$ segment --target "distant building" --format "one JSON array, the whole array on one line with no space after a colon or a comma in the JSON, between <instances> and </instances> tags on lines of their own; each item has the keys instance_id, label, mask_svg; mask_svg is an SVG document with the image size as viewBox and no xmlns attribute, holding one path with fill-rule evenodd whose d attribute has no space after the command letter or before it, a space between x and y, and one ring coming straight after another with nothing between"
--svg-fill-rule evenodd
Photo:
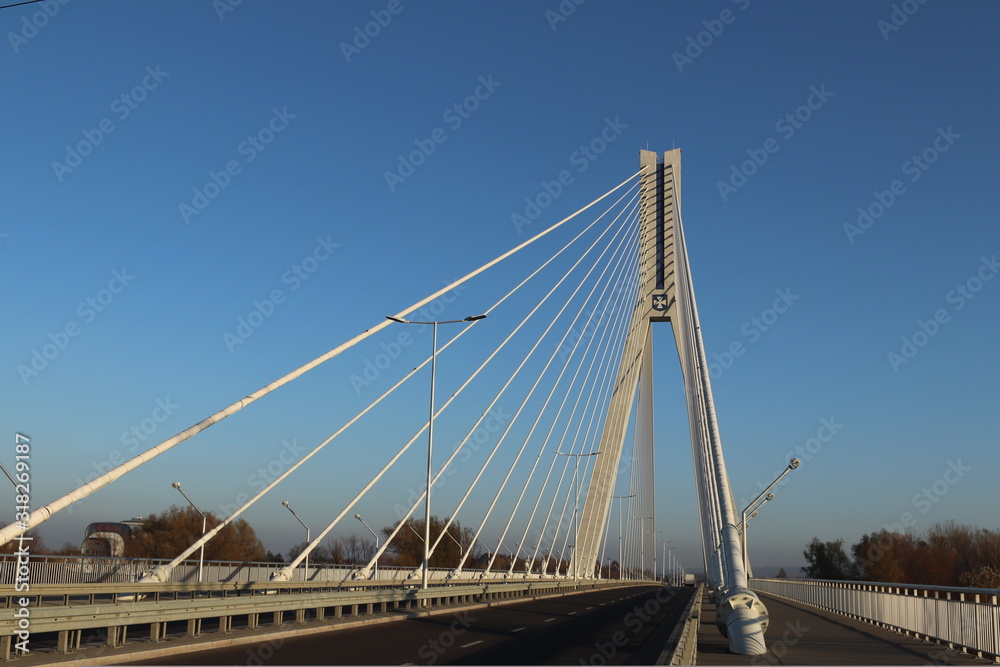
<instances>
[{"instance_id":1,"label":"distant building","mask_svg":"<svg viewBox=\"0 0 1000 667\"><path fill-rule=\"evenodd\" d=\"M136 517L129 520L120 522L99 522L89 524L85 531L85 537L81 547L81 552L84 556L105 557L120 557L124 555L126 543L142 529L143 517Z\"/></svg>"}]
</instances>

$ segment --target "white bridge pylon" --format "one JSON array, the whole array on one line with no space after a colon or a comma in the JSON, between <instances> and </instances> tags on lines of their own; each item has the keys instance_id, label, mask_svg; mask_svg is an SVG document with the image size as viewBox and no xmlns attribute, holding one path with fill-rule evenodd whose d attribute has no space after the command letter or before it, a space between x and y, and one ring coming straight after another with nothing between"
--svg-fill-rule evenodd
<instances>
[{"instance_id":1,"label":"white bridge pylon","mask_svg":"<svg viewBox=\"0 0 1000 667\"><path fill-rule=\"evenodd\" d=\"M642 521L639 531L653 546L655 532L646 519L653 517L652 323L668 322L673 330L684 381L703 542L704 560L709 587L718 606L717 624L735 653L754 655L766 653L763 633L767 625L767 611L755 594L748 589L736 527L738 521L721 448L712 394L680 215L680 148L659 155L650 151L641 151L638 292L583 510L570 570L579 576L591 576L608 522L632 407L638 397L633 460L633 488L638 490L632 513ZM651 573L655 547L643 549L641 569Z\"/></svg>"}]
</instances>

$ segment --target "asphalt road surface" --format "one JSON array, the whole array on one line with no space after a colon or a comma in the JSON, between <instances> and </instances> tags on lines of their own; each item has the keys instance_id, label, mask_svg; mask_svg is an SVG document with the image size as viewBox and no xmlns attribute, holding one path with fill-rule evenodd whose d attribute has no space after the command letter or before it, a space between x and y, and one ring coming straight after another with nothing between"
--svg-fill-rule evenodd
<instances>
[{"instance_id":1,"label":"asphalt road surface","mask_svg":"<svg viewBox=\"0 0 1000 667\"><path fill-rule=\"evenodd\" d=\"M598 591L419 618L360 628L338 630L309 636L265 641L229 648L180 654L168 658L130 663L146 665L208 665L212 664L269 665L424 665L433 664L506 665L557 664L585 665L626 664L653 664L693 589L668 589L646 586Z\"/></svg>"}]
</instances>

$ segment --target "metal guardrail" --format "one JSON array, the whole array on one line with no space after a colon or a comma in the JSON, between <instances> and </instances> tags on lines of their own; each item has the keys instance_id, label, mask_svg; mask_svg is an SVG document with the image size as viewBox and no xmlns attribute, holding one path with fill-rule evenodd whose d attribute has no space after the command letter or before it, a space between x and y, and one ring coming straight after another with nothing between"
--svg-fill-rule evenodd
<instances>
[{"instance_id":1,"label":"metal guardrail","mask_svg":"<svg viewBox=\"0 0 1000 667\"><path fill-rule=\"evenodd\" d=\"M159 642L166 637L168 622L187 621L187 635L199 636L203 619L218 619L218 632L231 633L235 617L244 628L260 628L262 615L272 615L270 625L277 628L290 622L305 623L308 615L315 621L346 616L357 617L400 610L423 609L458 603L487 603L509 599L554 595L634 584L617 580L549 580L494 581L458 580L421 589L418 580L402 587L398 582L351 582L347 584L316 582L177 584L33 584L27 594L8 589L0 593L0 607L9 612L27 610L24 614L0 613L0 661L11 660L18 639L19 619L30 619L30 634L56 633L56 652L69 653L80 647L84 631L96 632L112 648L124 645L128 628L148 626L150 641Z\"/></svg>"},{"instance_id":2,"label":"metal guardrail","mask_svg":"<svg viewBox=\"0 0 1000 667\"><path fill-rule=\"evenodd\" d=\"M919 586L903 584L817 580L752 579L749 585L752 589L812 605L947 645L1000 664L1000 590Z\"/></svg>"}]
</instances>

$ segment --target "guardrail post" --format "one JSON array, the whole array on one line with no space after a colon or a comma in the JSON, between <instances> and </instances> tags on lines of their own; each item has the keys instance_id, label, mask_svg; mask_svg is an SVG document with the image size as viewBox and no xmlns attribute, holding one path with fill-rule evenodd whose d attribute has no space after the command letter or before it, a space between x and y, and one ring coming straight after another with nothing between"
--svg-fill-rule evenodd
<instances>
[{"instance_id":1,"label":"guardrail post","mask_svg":"<svg viewBox=\"0 0 1000 667\"><path fill-rule=\"evenodd\" d=\"M325 607L319 607L315 609L315 620L319 621L323 621L325 618Z\"/></svg>"},{"instance_id":2,"label":"guardrail post","mask_svg":"<svg viewBox=\"0 0 1000 667\"><path fill-rule=\"evenodd\" d=\"M283 624L283 611L275 611L273 615L273 625L276 627L281 627Z\"/></svg>"},{"instance_id":3,"label":"guardrail post","mask_svg":"<svg viewBox=\"0 0 1000 667\"><path fill-rule=\"evenodd\" d=\"M334 618L339 619L343 617L343 606L339 605L334 606Z\"/></svg>"},{"instance_id":4,"label":"guardrail post","mask_svg":"<svg viewBox=\"0 0 1000 667\"><path fill-rule=\"evenodd\" d=\"M232 616L224 616L219 618L219 631L224 634L229 634L232 630Z\"/></svg>"},{"instance_id":5,"label":"guardrail post","mask_svg":"<svg viewBox=\"0 0 1000 667\"><path fill-rule=\"evenodd\" d=\"M9 661L11 657L12 636L8 635L0 637L0 660Z\"/></svg>"},{"instance_id":6,"label":"guardrail post","mask_svg":"<svg viewBox=\"0 0 1000 667\"><path fill-rule=\"evenodd\" d=\"M260 622L259 618L260 614L258 613L248 613L248 619L247 623L248 625L248 629L253 630L259 628Z\"/></svg>"},{"instance_id":7,"label":"guardrail post","mask_svg":"<svg viewBox=\"0 0 1000 667\"><path fill-rule=\"evenodd\" d=\"M81 630L66 630L64 631L59 631L57 637L57 652L65 654L70 653L79 647Z\"/></svg>"}]
</instances>

